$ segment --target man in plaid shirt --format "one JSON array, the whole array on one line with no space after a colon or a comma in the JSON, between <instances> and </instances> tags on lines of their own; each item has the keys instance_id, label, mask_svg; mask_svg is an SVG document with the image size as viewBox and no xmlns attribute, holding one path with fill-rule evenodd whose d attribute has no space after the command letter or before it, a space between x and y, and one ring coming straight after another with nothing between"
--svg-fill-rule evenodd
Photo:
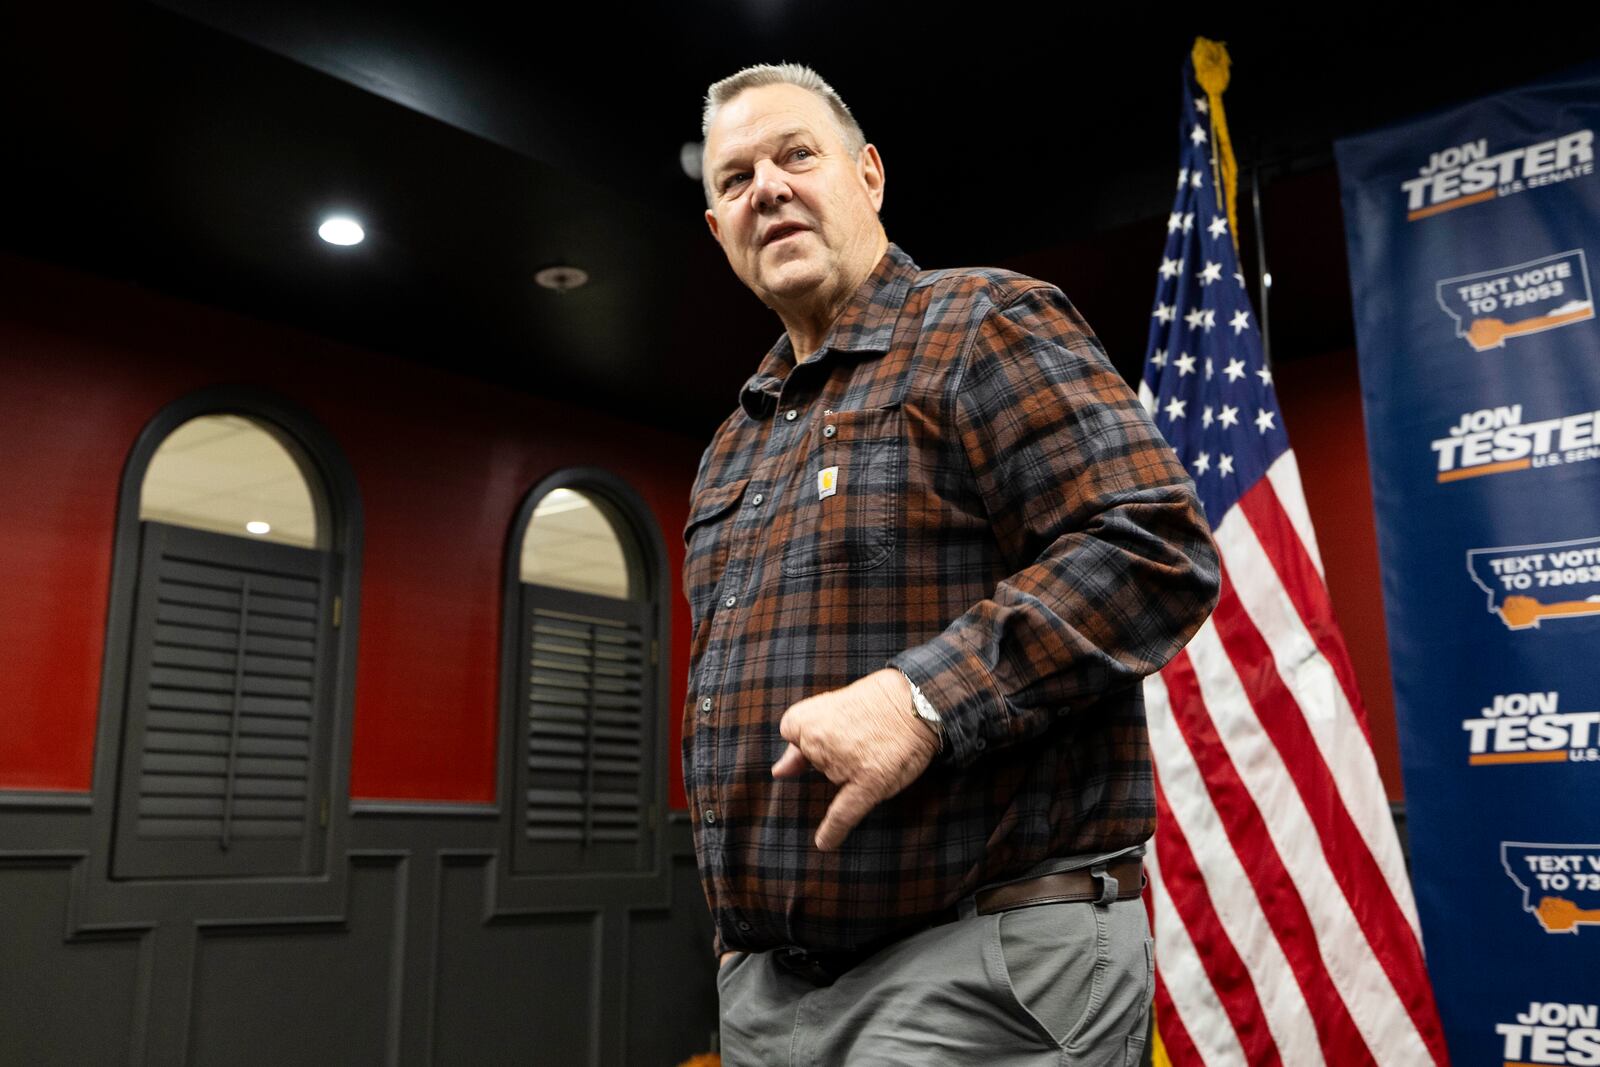
<instances>
[{"instance_id":1,"label":"man in plaid shirt","mask_svg":"<svg viewBox=\"0 0 1600 1067\"><path fill-rule=\"evenodd\" d=\"M1050 284L993 268L923 272L887 238L880 221L885 167L836 93L807 67L751 67L710 87L705 114L706 221L740 279L781 317L786 333L768 353L704 455L692 493L684 579L694 624L683 752L700 869L716 930L724 1057L731 1063L969 1064L1138 1062L1148 1016L1152 964L1138 858L1154 827L1153 783L1139 682L1173 656L1206 618L1218 591L1218 561L1190 481L1071 303Z\"/></svg>"}]
</instances>

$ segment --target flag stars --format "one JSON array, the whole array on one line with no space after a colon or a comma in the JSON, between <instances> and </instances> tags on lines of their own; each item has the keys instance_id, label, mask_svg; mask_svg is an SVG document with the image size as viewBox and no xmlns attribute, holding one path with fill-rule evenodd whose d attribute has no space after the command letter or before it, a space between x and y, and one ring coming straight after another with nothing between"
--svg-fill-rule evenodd
<instances>
[{"instance_id":1,"label":"flag stars","mask_svg":"<svg viewBox=\"0 0 1600 1067\"><path fill-rule=\"evenodd\" d=\"M1236 426L1238 422L1238 408L1224 404L1220 413L1218 420L1220 424L1223 428L1228 428Z\"/></svg>"},{"instance_id":2,"label":"flag stars","mask_svg":"<svg viewBox=\"0 0 1600 1067\"><path fill-rule=\"evenodd\" d=\"M1229 361L1224 370L1224 374L1226 375L1230 382L1242 379L1246 373L1243 361L1236 358Z\"/></svg>"},{"instance_id":3,"label":"flag stars","mask_svg":"<svg viewBox=\"0 0 1600 1067\"><path fill-rule=\"evenodd\" d=\"M1184 316L1184 321L1192 330L1200 327L1204 320L1204 311L1200 308L1194 308Z\"/></svg>"},{"instance_id":4,"label":"flag stars","mask_svg":"<svg viewBox=\"0 0 1600 1067\"><path fill-rule=\"evenodd\" d=\"M1272 385L1272 376L1271 372L1268 368L1264 367L1255 372L1257 376L1261 378L1264 387Z\"/></svg>"},{"instance_id":5,"label":"flag stars","mask_svg":"<svg viewBox=\"0 0 1600 1067\"><path fill-rule=\"evenodd\" d=\"M1168 358L1165 350L1157 348L1149 361L1152 366L1159 368L1164 367L1167 363Z\"/></svg>"},{"instance_id":6,"label":"flag stars","mask_svg":"<svg viewBox=\"0 0 1600 1067\"><path fill-rule=\"evenodd\" d=\"M1210 405L1203 407L1202 418L1202 428L1209 428L1214 420L1213 409Z\"/></svg>"},{"instance_id":7,"label":"flag stars","mask_svg":"<svg viewBox=\"0 0 1600 1067\"><path fill-rule=\"evenodd\" d=\"M1192 467L1197 475L1204 475L1210 469L1211 461L1209 454L1203 451L1198 454Z\"/></svg>"},{"instance_id":8,"label":"flag stars","mask_svg":"<svg viewBox=\"0 0 1600 1067\"><path fill-rule=\"evenodd\" d=\"M1152 316L1160 321L1164 325L1172 322L1175 314L1175 307L1172 305L1158 304L1156 309Z\"/></svg>"},{"instance_id":9,"label":"flag stars","mask_svg":"<svg viewBox=\"0 0 1600 1067\"><path fill-rule=\"evenodd\" d=\"M1216 238L1221 236L1227 232L1227 222L1225 218L1218 216L1209 224L1208 229L1209 233L1212 238Z\"/></svg>"},{"instance_id":10,"label":"flag stars","mask_svg":"<svg viewBox=\"0 0 1600 1067\"><path fill-rule=\"evenodd\" d=\"M1246 284L1244 275L1240 272L1236 271L1233 276L1241 288L1245 287Z\"/></svg>"},{"instance_id":11,"label":"flag stars","mask_svg":"<svg viewBox=\"0 0 1600 1067\"><path fill-rule=\"evenodd\" d=\"M1262 408L1254 421L1260 433L1265 434L1268 429L1275 429L1273 421L1274 417L1274 412Z\"/></svg>"},{"instance_id":12,"label":"flag stars","mask_svg":"<svg viewBox=\"0 0 1600 1067\"><path fill-rule=\"evenodd\" d=\"M1191 173L1191 184L1192 188L1197 189L1202 188L1203 184L1204 172L1198 169Z\"/></svg>"},{"instance_id":13,"label":"flag stars","mask_svg":"<svg viewBox=\"0 0 1600 1067\"><path fill-rule=\"evenodd\" d=\"M1211 357L1207 357L1204 363L1205 377L1207 381L1212 379L1214 372L1214 365Z\"/></svg>"},{"instance_id":14,"label":"flag stars","mask_svg":"<svg viewBox=\"0 0 1600 1067\"><path fill-rule=\"evenodd\" d=\"M1174 397L1169 402L1165 410L1170 419L1174 420L1185 417L1185 410L1187 401Z\"/></svg>"},{"instance_id":15,"label":"flag stars","mask_svg":"<svg viewBox=\"0 0 1600 1067\"><path fill-rule=\"evenodd\" d=\"M1228 476L1234 474L1233 465L1233 457L1228 454L1222 454L1219 459L1218 470L1219 475Z\"/></svg>"},{"instance_id":16,"label":"flag stars","mask_svg":"<svg viewBox=\"0 0 1600 1067\"><path fill-rule=\"evenodd\" d=\"M1181 272L1184 262L1182 258L1171 259L1163 258L1159 273L1166 278L1170 278L1177 277Z\"/></svg>"},{"instance_id":17,"label":"flag stars","mask_svg":"<svg viewBox=\"0 0 1600 1067\"><path fill-rule=\"evenodd\" d=\"M1189 212L1184 214L1182 221L1182 230L1186 235L1193 226L1195 216L1193 212Z\"/></svg>"},{"instance_id":18,"label":"flag stars","mask_svg":"<svg viewBox=\"0 0 1600 1067\"><path fill-rule=\"evenodd\" d=\"M1201 286L1208 286L1212 283L1220 280L1222 269L1222 264L1208 261L1205 267L1198 276Z\"/></svg>"},{"instance_id":19,"label":"flag stars","mask_svg":"<svg viewBox=\"0 0 1600 1067\"><path fill-rule=\"evenodd\" d=\"M1207 142L1207 136L1203 127L1197 122L1191 131L1190 138L1195 145L1199 145Z\"/></svg>"},{"instance_id":20,"label":"flag stars","mask_svg":"<svg viewBox=\"0 0 1600 1067\"><path fill-rule=\"evenodd\" d=\"M1198 112L1203 114L1208 113L1208 100L1203 97L1199 97L1194 100L1195 107Z\"/></svg>"},{"instance_id":21,"label":"flag stars","mask_svg":"<svg viewBox=\"0 0 1600 1067\"><path fill-rule=\"evenodd\" d=\"M1196 361L1194 357L1186 353L1182 353L1173 365L1178 369L1180 377L1193 373L1194 368Z\"/></svg>"},{"instance_id":22,"label":"flag stars","mask_svg":"<svg viewBox=\"0 0 1600 1067\"><path fill-rule=\"evenodd\" d=\"M1187 182L1189 177L1189 172L1187 168L1181 168L1177 181L1177 188L1182 189Z\"/></svg>"},{"instance_id":23,"label":"flag stars","mask_svg":"<svg viewBox=\"0 0 1600 1067\"><path fill-rule=\"evenodd\" d=\"M1234 315L1230 321L1229 325L1233 327L1236 337L1245 329L1249 328L1249 312L1240 308Z\"/></svg>"},{"instance_id":24,"label":"flag stars","mask_svg":"<svg viewBox=\"0 0 1600 1067\"><path fill-rule=\"evenodd\" d=\"M1167 227L1169 234L1185 229L1183 220L1184 218L1183 213L1174 211L1169 216Z\"/></svg>"}]
</instances>

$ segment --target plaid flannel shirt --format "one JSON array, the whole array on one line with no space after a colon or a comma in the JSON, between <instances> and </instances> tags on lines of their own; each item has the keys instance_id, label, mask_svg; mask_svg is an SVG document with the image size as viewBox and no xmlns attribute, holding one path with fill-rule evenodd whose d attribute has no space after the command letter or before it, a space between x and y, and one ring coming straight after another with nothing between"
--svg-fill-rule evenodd
<instances>
[{"instance_id":1,"label":"plaid flannel shirt","mask_svg":"<svg viewBox=\"0 0 1600 1067\"><path fill-rule=\"evenodd\" d=\"M814 354L795 367L787 335L772 348L704 455L692 493L684 582L694 621L682 752L700 870L720 949L844 951L871 946L920 926L984 883L1015 875L1050 857L1115 850L1147 840L1154 828L1153 782L1139 679L1163 666L1199 627L1214 603L1220 570L1190 479L1073 306L1050 284L994 268L923 272L893 244ZM836 852L820 853L811 840L836 788L814 769L799 779L773 780L769 769L785 749L778 720L796 700L845 685L886 665L902 669L942 715L946 749L916 782L872 811Z\"/></svg>"}]
</instances>

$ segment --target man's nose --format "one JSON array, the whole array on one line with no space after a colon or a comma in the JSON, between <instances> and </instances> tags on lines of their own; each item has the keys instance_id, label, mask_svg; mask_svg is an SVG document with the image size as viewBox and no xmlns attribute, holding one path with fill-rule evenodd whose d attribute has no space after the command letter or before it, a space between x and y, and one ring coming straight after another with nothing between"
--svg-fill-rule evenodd
<instances>
[{"instance_id":1,"label":"man's nose","mask_svg":"<svg viewBox=\"0 0 1600 1067\"><path fill-rule=\"evenodd\" d=\"M783 170L771 161L761 161L756 164L752 175L753 191L757 207L763 209L787 202L792 199L792 191L787 181L787 176Z\"/></svg>"}]
</instances>

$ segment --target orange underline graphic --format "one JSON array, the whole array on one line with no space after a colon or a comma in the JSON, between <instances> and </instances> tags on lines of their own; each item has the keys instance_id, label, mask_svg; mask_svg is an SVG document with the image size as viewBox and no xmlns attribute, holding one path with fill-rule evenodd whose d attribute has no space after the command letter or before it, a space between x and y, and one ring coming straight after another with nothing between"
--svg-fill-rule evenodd
<instances>
[{"instance_id":1,"label":"orange underline graphic","mask_svg":"<svg viewBox=\"0 0 1600 1067\"><path fill-rule=\"evenodd\" d=\"M1408 221L1414 221L1490 199L1495 198L1497 194L1495 190L1491 189L1482 192L1459 198L1407 213Z\"/></svg>"},{"instance_id":2,"label":"orange underline graphic","mask_svg":"<svg viewBox=\"0 0 1600 1067\"><path fill-rule=\"evenodd\" d=\"M1441 483L1513 470L1528 469L1531 465L1531 459L1525 459L1504 461L1475 467L1458 469L1439 473L1436 480Z\"/></svg>"},{"instance_id":3,"label":"orange underline graphic","mask_svg":"<svg viewBox=\"0 0 1600 1067\"><path fill-rule=\"evenodd\" d=\"M1567 760L1567 752L1563 750L1549 751L1487 754L1469 756L1469 765L1547 762L1563 762Z\"/></svg>"}]
</instances>

